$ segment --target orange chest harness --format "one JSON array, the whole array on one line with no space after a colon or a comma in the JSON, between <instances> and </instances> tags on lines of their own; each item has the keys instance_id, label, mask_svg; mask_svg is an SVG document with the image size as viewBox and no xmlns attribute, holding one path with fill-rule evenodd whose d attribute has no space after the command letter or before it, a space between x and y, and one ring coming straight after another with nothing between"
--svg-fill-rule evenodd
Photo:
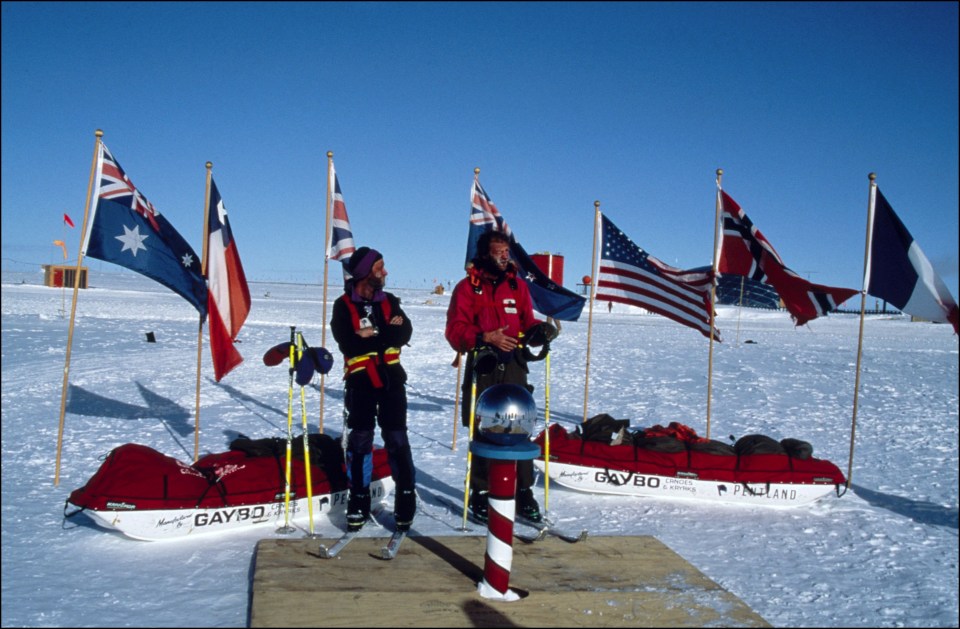
<instances>
[{"instance_id":1,"label":"orange chest harness","mask_svg":"<svg viewBox=\"0 0 960 629\"><path fill-rule=\"evenodd\" d=\"M377 369L380 364L392 365L400 363L400 348L394 347L388 347L382 353L376 351L345 359L345 367L344 380L350 375L362 370L366 372L374 388L383 388L383 382ZM361 319L355 303L350 298L344 298L355 331L361 330ZM391 308L389 300L385 298L380 303L384 325L388 325L391 318Z\"/></svg>"}]
</instances>

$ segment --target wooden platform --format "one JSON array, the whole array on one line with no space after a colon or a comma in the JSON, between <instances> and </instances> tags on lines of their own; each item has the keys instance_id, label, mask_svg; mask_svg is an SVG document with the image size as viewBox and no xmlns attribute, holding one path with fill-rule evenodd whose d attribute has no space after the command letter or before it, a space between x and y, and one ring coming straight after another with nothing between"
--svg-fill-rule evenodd
<instances>
[{"instance_id":1,"label":"wooden platform","mask_svg":"<svg viewBox=\"0 0 960 629\"><path fill-rule=\"evenodd\" d=\"M321 559L318 554L319 543L331 544L333 540L265 539L257 543L249 618L251 627L520 627L692 627L715 626L770 627L766 621L652 536L593 537L574 545L552 537L533 544L515 542L510 587L524 598L513 602L492 601L477 594L477 582L482 581L486 536L418 537L409 537L394 561L378 559L386 537L357 539L335 559Z\"/></svg>"},{"instance_id":2,"label":"wooden platform","mask_svg":"<svg viewBox=\"0 0 960 629\"><path fill-rule=\"evenodd\" d=\"M770 627L761 617L653 537L593 537L574 545L552 537L533 544L515 543L509 587L525 597L510 603L483 598L477 592L477 583L482 580L486 536L475 536L409 537L393 562L378 559L385 537L356 539L336 559L321 559L318 554L320 542L330 545L333 540L289 539L266 539L257 544L249 618L251 627L704 627Z\"/></svg>"}]
</instances>

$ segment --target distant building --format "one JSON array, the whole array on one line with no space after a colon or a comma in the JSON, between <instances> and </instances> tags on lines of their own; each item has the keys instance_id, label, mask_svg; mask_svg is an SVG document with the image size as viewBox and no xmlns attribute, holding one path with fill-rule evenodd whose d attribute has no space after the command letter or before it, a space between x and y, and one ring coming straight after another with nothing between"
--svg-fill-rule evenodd
<instances>
[{"instance_id":1,"label":"distant building","mask_svg":"<svg viewBox=\"0 0 960 629\"><path fill-rule=\"evenodd\" d=\"M44 272L44 285L50 287L73 287L76 279L76 266L54 265L41 265ZM79 288L87 289L87 283L88 267L82 267L80 271L80 277Z\"/></svg>"},{"instance_id":2,"label":"distant building","mask_svg":"<svg viewBox=\"0 0 960 629\"><path fill-rule=\"evenodd\" d=\"M770 309L778 309L782 308L779 296L775 289L767 284L741 276L722 275L717 288L716 303L728 305L741 305L746 307Z\"/></svg>"},{"instance_id":3,"label":"distant building","mask_svg":"<svg viewBox=\"0 0 960 629\"><path fill-rule=\"evenodd\" d=\"M746 277L728 274L721 276L716 293L716 303L724 305L741 305L745 307L768 309L779 309L783 308L778 294L772 286ZM701 267L693 271L705 271L710 267Z\"/></svg>"}]
</instances>

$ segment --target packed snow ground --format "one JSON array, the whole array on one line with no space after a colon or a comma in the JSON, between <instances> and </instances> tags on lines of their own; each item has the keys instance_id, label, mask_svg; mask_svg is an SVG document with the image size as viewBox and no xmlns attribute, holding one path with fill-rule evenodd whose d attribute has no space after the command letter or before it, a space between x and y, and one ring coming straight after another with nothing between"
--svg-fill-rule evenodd
<instances>
[{"instance_id":1,"label":"packed snow ground","mask_svg":"<svg viewBox=\"0 0 960 629\"><path fill-rule=\"evenodd\" d=\"M2 626L162 627L247 625L253 551L259 538L278 536L269 528L165 542L138 542L96 526L86 515L63 520L65 497L88 480L112 447L137 442L188 462L193 456L198 316L186 302L156 283L130 273L94 273L77 303L59 486L53 483L71 292L42 286L42 275L3 273L2 294ZM578 493L550 484L549 511L554 518L597 535L653 535L777 627L958 627L958 341L948 326L911 322L901 315L866 318L851 492L806 507L784 510ZM786 313L720 307L718 320L725 342L714 346L710 437L721 439L753 433L808 440L817 455L848 471L859 316L835 314L796 329ZM640 427L679 421L706 435L708 343L699 333L664 319L598 303L590 336L588 416L604 412ZM286 436L287 370L263 366L265 349L289 339L289 325L298 325L311 345L322 345L322 287L252 283L253 306L238 346L246 361L217 384L203 340L200 453L224 451L239 432L255 437ZM421 502L414 528L423 535L451 535L461 523L434 496L462 501L467 431L458 427L456 450L452 449L456 371L442 333L448 296L387 287L401 296L415 333L402 358L409 373L409 422ZM551 357L550 419L572 429L583 418L589 311L578 322L564 323ZM342 427L342 384L335 374L326 381L324 431L338 436ZM311 431L318 430L319 378L306 391ZM530 374L539 406L544 402L545 369L537 362ZM327 537L337 536L344 522L320 520L315 529ZM340 357L328 332L325 345ZM543 479L536 489L543 507ZM859 308L858 296L844 305Z\"/></svg>"}]
</instances>

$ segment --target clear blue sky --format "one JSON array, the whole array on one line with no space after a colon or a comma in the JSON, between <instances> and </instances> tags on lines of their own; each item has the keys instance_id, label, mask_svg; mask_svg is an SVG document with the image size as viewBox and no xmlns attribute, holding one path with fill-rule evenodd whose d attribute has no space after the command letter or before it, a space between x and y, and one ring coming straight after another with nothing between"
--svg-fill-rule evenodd
<instances>
[{"instance_id":1,"label":"clear blue sky","mask_svg":"<svg viewBox=\"0 0 960 629\"><path fill-rule=\"evenodd\" d=\"M69 256L76 257L96 129L134 183L200 252L206 160L211 161L249 280L322 281L327 150L333 155L357 243L383 250L394 287L426 287L462 277L473 168L528 252L551 251L565 257L565 284L570 288L591 270L594 202L641 247L672 265L692 267L711 263L716 168L724 169L723 184L793 269L814 282L861 288L869 171L956 297L958 293L958 3L333 3L106 3L2 2L2 253L4 266L61 262L62 213L69 213L78 227L66 233Z\"/></svg>"}]
</instances>

